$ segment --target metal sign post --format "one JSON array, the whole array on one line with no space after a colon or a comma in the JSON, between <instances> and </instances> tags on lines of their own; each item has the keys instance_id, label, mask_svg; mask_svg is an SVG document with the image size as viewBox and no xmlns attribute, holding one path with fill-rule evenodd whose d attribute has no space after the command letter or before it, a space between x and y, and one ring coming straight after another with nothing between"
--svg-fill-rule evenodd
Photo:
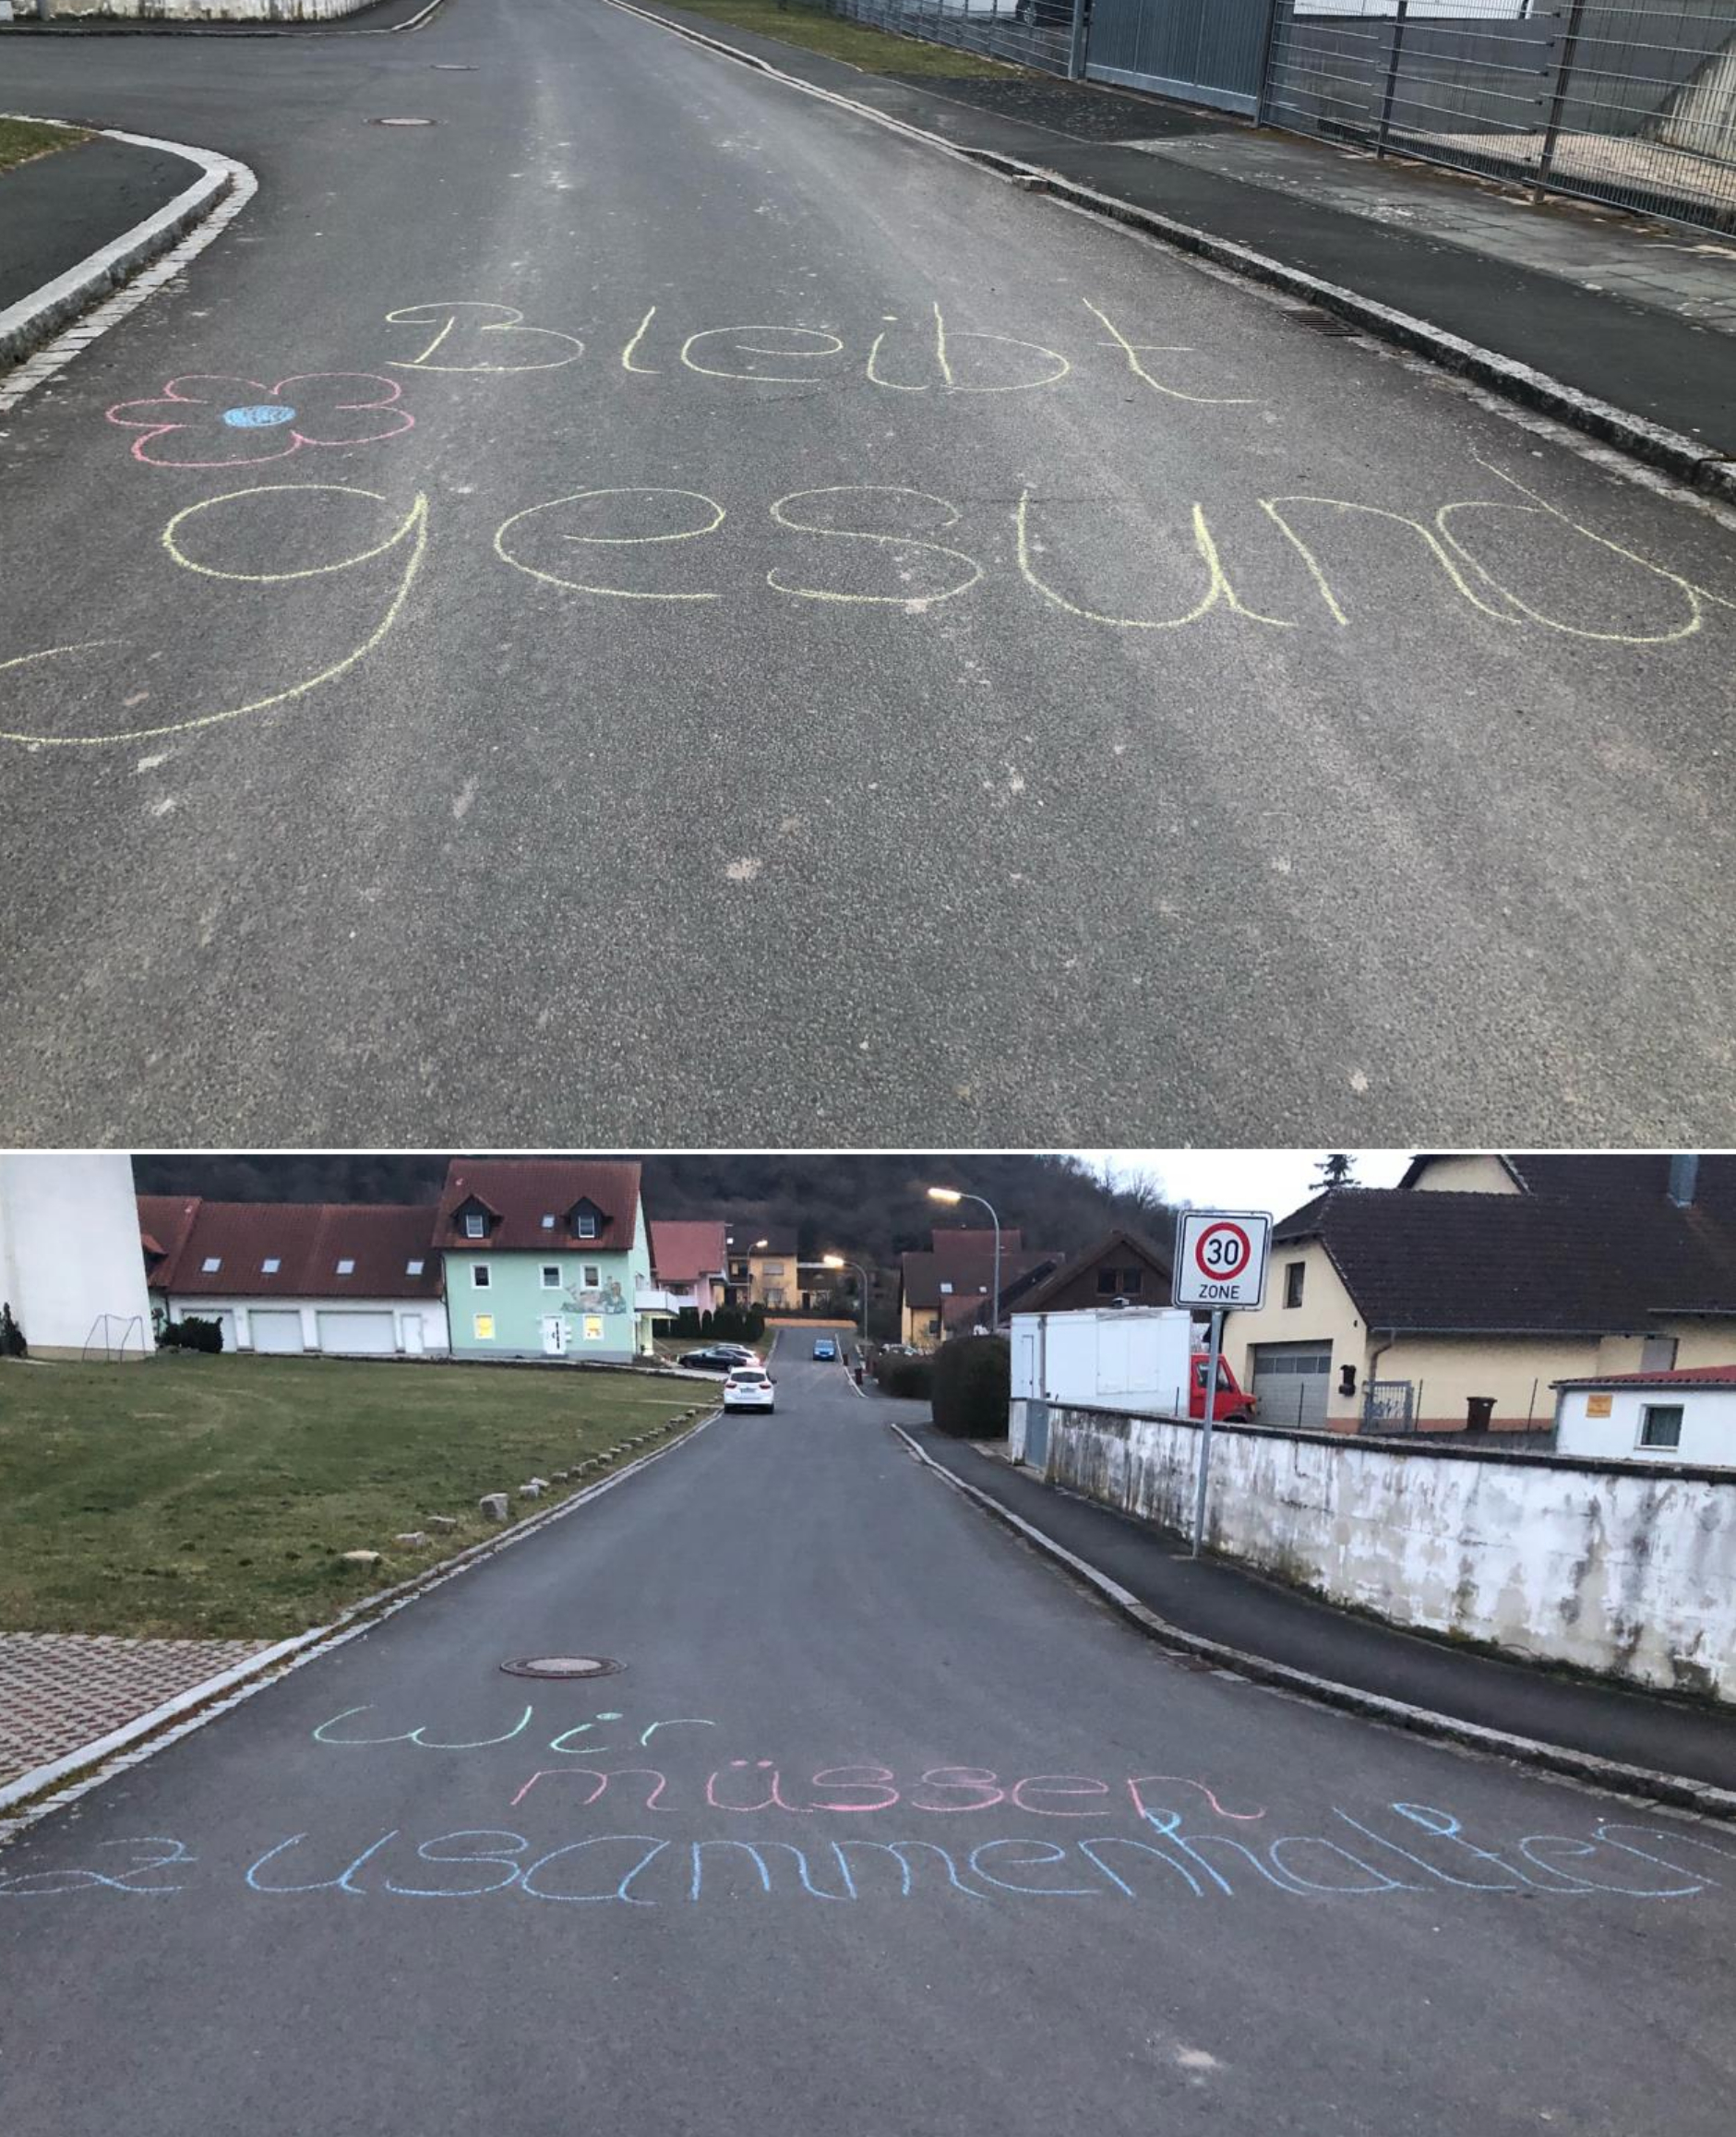
<instances>
[{"instance_id":1,"label":"metal sign post","mask_svg":"<svg viewBox=\"0 0 1736 2137\"><path fill-rule=\"evenodd\" d=\"M1200 1556L1205 1528L1209 1471L1225 1311L1234 1308L1255 1310L1263 1304L1272 1219L1268 1213L1187 1211L1179 1224L1171 1301L1178 1306L1210 1311L1211 1328L1202 1409L1202 1429L1197 1466L1191 1556Z\"/></svg>"}]
</instances>

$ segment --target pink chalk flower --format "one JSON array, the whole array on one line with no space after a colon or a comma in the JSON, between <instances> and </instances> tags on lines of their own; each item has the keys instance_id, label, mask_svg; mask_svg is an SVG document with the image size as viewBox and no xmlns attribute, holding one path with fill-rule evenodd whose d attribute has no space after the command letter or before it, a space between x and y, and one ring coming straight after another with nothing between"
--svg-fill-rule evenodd
<instances>
[{"instance_id":1,"label":"pink chalk flower","mask_svg":"<svg viewBox=\"0 0 1736 2137\"><path fill-rule=\"evenodd\" d=\"M161 398L118 403L106 411L109 422L141 432L132 446L133 458L150 464L187 468L221 468L283 458L305 446L357 445L383 440L413 426L413 416L393 405L400 398L399 383L373 373L298 374L272 384L220 375L188 375L169 380Z\"/></svg>"}]
</instances>

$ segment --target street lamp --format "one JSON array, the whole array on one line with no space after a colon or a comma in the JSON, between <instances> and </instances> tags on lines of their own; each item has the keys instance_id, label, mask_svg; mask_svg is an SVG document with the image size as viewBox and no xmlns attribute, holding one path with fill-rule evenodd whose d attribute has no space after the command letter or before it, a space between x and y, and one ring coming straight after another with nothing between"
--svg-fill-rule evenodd
<instances>
[{"instance_id":1,"label":"street lamp","mask_svg":"<svg viewBox=\"0 0 1736 2137\"><path fill-rule=\"evenodd\" d=\"M858 1278L861 1309L861 1343L866 1350L868 1336L867 1325L868 1312L868 1275L862 1265L835 1255L826 1254L821 1256L821 1266L832 1269L851 1268Z\"/></svg>"},{"instance_id":2,"label":"street lamp","mask_svg":"<svg viewBox=\"0 0 1736 2137\"><path fill-rule=\"evenodd\" d=\"M1001 1229L998 1215L990 1204L982 1196L946 1187L929 1186L926 1191L928 1198L949 1206L957 1206L962 1200L976 1203L988 1211L994 1228L993 1289L990 1317L991 1332L999 1333L999 1306L1000 1291ZM942 1339L944 1339L944 1317L942 1314Z\"/></svg>"}]
</instances>

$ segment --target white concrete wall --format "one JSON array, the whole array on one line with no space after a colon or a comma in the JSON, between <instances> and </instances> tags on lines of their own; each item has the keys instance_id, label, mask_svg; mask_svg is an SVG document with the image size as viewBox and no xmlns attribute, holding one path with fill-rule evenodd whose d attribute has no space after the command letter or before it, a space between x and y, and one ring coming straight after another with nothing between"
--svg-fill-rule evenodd
<instances>
[{"instance_id":1,"label":"white concrete wall","mask_svg":"<svg viewBox=\"0 0 1736 2137\"><path fill-rule=\"evenodd\" d=\"M0 1152L0 1300L7 1301L34 1354L78 1357L101 1315L114 1316L113 1340L118 1344L122 1327L137 1315L140 1327L128 1338L127 1359L148 1354L154 1349L130 1157L116 1153L59 1155Z\"/></svg>"},{"instance_id":2,"label":"white concrete wall","mask_svg":"<svg viewBox=\"0 0 1736 2137\"><path fill-rule=\"evenodd\" d=\"M1562 1391L1558 1419L1556 1450L1559 1455L1658 1465L1704 1464L1736 1467L1736 1388L1689 1387ZM1639 1444L1643 1411L1649 1406L1681 1404L1682 1416L1680 1446L1674 1449L1646 1447ZM1592 1398L1599 1395L1609 1405L1608 1416L1589 1415Z\"/></svg>"},{"instance_id":3,"label":"white concrete wall","mask_svg":"<svg viewBox=\"0 0 1736 2137\"><path fill-rule=\"evenodd\" d=\"M1211 1547L1323 1595L1407 1626L1491 1642L1528 1658L1566 1663L1649 1686L1736 1699L1736 1477L1676 1465L1593 1464L1533 1454L1401 1451L1331 1435L1219 1425L1215 1435L1206 1531ZM1199 1427L1181 1422L1057 1409L1049 1417L1048 1478L1144 1518L1181 1530L1191 1518Z\"/></svg>"},{"instance_id":4,"label":"white concrete wall","mask_svg":"<svg viewBox=\"0 0 1736 2137\"><path fill-rule=\"evenodd\" d=\"M354 13L370 0L41 0L40 7L31 0L15 0L15 12L22 18L36 14L54 18L112 18L184 20L264 21L322 20Z\"/></svg>"},{"instance_id":5,"label":"white concrete wall","mask_svg":"<svg viewBox=\"0 0 1736 2137\"><path fill-rule=\"evenodd\" d=\"M404 1326L407 1316L420 1316L424 1329L423 1355L443 1355L450 1349L445 1306L440 1300L410 1301L359 1298L268 1299L230 1296L193 1297L174 1293L167 1301L172 1319L228 1317L224 1322L226 1348L229 1329L233 1328L233 1351L245 1353L253 1349L248 1315L255 1308L269 1313L300 1312L305 1351L318 1352L320 1346L318 1314L391 1313L400 1352L408 1352Z\"/></svg>"}]
</instances>

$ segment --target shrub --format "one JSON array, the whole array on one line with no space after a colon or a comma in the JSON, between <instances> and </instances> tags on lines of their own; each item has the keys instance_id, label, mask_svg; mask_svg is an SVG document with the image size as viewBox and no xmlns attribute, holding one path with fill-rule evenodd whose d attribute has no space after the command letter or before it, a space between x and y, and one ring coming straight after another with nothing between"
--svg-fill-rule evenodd
<instances>
[{"instance_id":1,"label":"shrub","mask_svg":"<svg viewBox=\"0 0 1736 2137\"><path fill-rule=\"evenodd\" d=\"M221 1354L223 1345L221 1323L218 1320L186 1316L180 1322L165 1321L158 1335L160 1347L190 1351L210 1354Z\"/></svg>"},{"instance_id":2,"label":"shrub","mask_svg":"<svg viewBox=\"0 0 1736 2137\"><path fill-rule=\"evenodd\" d=\"M928 1355L882 1354L877 1358L874 1368L876 1379L882 1392L892 1397L925 1400L931 1395L933 1385L933 1359Z\"/></svg>"},{"instance_id":3,"label":"shrub","mask_svg":"<svg viewBox=\"0 0 1736 2137\"><path fill-rule=\"evenodd\" d=\"M1010 1344L1005 1338L986 1336L951 1339L935 1353L932 1397L934 1423L940 1432L968 1439L1001 1438L1007 1435L1010 1394Z\"/></svg>"}]
</instances>

